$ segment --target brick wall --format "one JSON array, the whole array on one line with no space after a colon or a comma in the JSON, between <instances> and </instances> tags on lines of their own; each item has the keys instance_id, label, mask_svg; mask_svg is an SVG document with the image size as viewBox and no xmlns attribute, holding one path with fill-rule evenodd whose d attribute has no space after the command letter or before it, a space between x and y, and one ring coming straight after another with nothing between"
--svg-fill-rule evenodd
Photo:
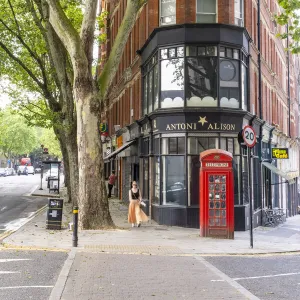
<instances>
[{"instance_id":1,"label":"brick wall","mask_svg":"<svg viewBox=\"0 0 300 300\"><path fill-rule=\"evenodd\" d=\"M142 116L141 105L141 88L140 59L136 53L143 45L153 30L159 26L159 0L150 0L139 13L125 48L119 68L114 80L109 97L109 103L106 115L108 119L110 134L114 134L113 125L126 126ZM279 124L279 129L287 134L288 125L287 72L286 54L285 49L287 43L276 37L277 32L284 32L285 28L278 25L273 21L273 15L280 10L276 0L261 1L261 43L262 73L262 113L264 120L271 124ZM257 0L245 0L245 11L244 20L245 26L252 38L250 50L251 57L249 66L250 86L250 104L249 111L259 116L258 93L258 77L257 62L258 52L257 45L258 41L257 24ZM292 118L291 129L293 137L298 136L298 87L299 61L298 57L290 60L290 68L291 112ZM108 40L105 51L109 53L125 12L126 0L107 2L107 8L110 13L108 23ZM177 0L176 13L176 20L178 24L196 22L196 0ZM219 23L234 24L234 0L218 0L217 14ZM129 70L130 76L125 77L125 70L127 75ZM131 117L131 108L134 112Z\"/></svg>"}]
</instances>

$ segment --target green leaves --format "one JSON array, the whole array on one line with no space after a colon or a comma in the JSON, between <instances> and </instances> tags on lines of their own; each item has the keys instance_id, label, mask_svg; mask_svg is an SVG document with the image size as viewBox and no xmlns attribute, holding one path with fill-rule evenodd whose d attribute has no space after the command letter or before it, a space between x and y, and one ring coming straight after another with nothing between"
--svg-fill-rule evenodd
<instances>
[{"instance_id":1,"label":"green leaves","mask_svg":"<svg viewBox=\"0 0 300 300\"><path fill-rule=\"evenodd\" d=\"M13 114L7 109L1 113L0 118L0 149L7 157L10 155L18 155L27 154L31 152L35 148L37 144L37 137L35 128L27 126L23 119L23 118L17 115Z\"/></svg>"},{"instance_id":2,"label":"green leaves","mask_svg":"<svg viewBox=\"0 0 300 300\"><path fill-rule=\"evenodd\" d=\"M286 39L290 37L288 50L289 50L294 54L299 53L300 51L298 44L300 38L299 15L300 4L300 0L278 0L279 5L283 8L282 12L277 16L275 16L275 21L281 26L289 25L283 33L279 33L276 35L282 39ZM286 32L288 28L288 33Z\"/></svg>"}]
</instances>

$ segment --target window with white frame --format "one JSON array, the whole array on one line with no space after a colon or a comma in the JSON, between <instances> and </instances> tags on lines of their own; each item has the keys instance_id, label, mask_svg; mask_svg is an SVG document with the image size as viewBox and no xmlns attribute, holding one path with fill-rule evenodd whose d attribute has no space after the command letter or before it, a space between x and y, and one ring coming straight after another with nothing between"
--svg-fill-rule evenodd
<instances>
[{"instance_id":1,"label":"window with white frame","mask_svg":"<svg viewBox=\"0 0 300 300\"><path fill-rule=\"evenodd\" d=\"M196 22L201 23L216 23L216 16L217 0L196 0Z\"/></svg>"},{"instance_id":2,"label":"window with white frame","mask_svg":"<svg viewBox=\"0 0 300 300\"><path fill-rule=\"evenodd\" d=\"M177 23L176 22L176 0L160 0L160 24L161 26L165 25L169 25Z\"/></svg>"},{"instance_id":3,"label":"window with white frame","mask_svg":"<svg viewBox=\"0 0 300 300\"><path fill-rule=\"evenodd\" d=\"M235 25L242 26L244 26L244 0L235 0L235 8L234 6L235 14Z\"/></svg>"}]
</instances>

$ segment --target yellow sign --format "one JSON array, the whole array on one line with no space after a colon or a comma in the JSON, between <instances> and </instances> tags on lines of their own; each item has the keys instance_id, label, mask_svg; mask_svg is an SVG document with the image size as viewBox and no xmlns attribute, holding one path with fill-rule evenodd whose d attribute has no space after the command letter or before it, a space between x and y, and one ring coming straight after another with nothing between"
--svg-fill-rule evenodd
<instances>
[{"instance_id":1,"label":"yellow sign","mask_svg":"<svg viewBox=\"0 0 300 300\"><path fill-rule=\"evenodd\" d=\"M272 158L275 159L288 159L289 157L288 148L272 148Z\"/></svg>"}]
</instances>

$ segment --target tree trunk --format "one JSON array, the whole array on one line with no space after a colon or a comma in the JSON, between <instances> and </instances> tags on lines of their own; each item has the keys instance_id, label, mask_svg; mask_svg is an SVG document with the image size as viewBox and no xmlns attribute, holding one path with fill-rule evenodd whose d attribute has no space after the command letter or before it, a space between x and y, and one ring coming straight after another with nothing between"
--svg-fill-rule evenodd
<instances>
[{"instance_id":1,"label":"tree trunk","mask_svg":"<svg viewBox=\"0 0 300 300\"><path fill-rule=\"evenodd\" d=\"M76 125L74 128L70 129L63 128L55 129L55 132L59 140L64 161L65 165L65 180L68 193L68 202L74 204L72 205L77 205L78 201L78 187L79 183L78 170L78 153L77 144L76 129Z\"/></svg>"},{"instance_id":2,"label":"tree trunk","mask_svg":"<svg viewBox=\"0 0 300 300\"><path fill-rule=\"evenodd\" d=\"M97 113L92 107L93 97L92 93L87 92L77 91L83 87L79 86L76 90L77 116L78 157L79 167L79 179L80 183L79 188L79 224L81 229L97 229L101 228L114 227L114 225L110 214L104 175L104 165L101 139L99 129L99 125Z\"/></svg>"}]
</instances>

